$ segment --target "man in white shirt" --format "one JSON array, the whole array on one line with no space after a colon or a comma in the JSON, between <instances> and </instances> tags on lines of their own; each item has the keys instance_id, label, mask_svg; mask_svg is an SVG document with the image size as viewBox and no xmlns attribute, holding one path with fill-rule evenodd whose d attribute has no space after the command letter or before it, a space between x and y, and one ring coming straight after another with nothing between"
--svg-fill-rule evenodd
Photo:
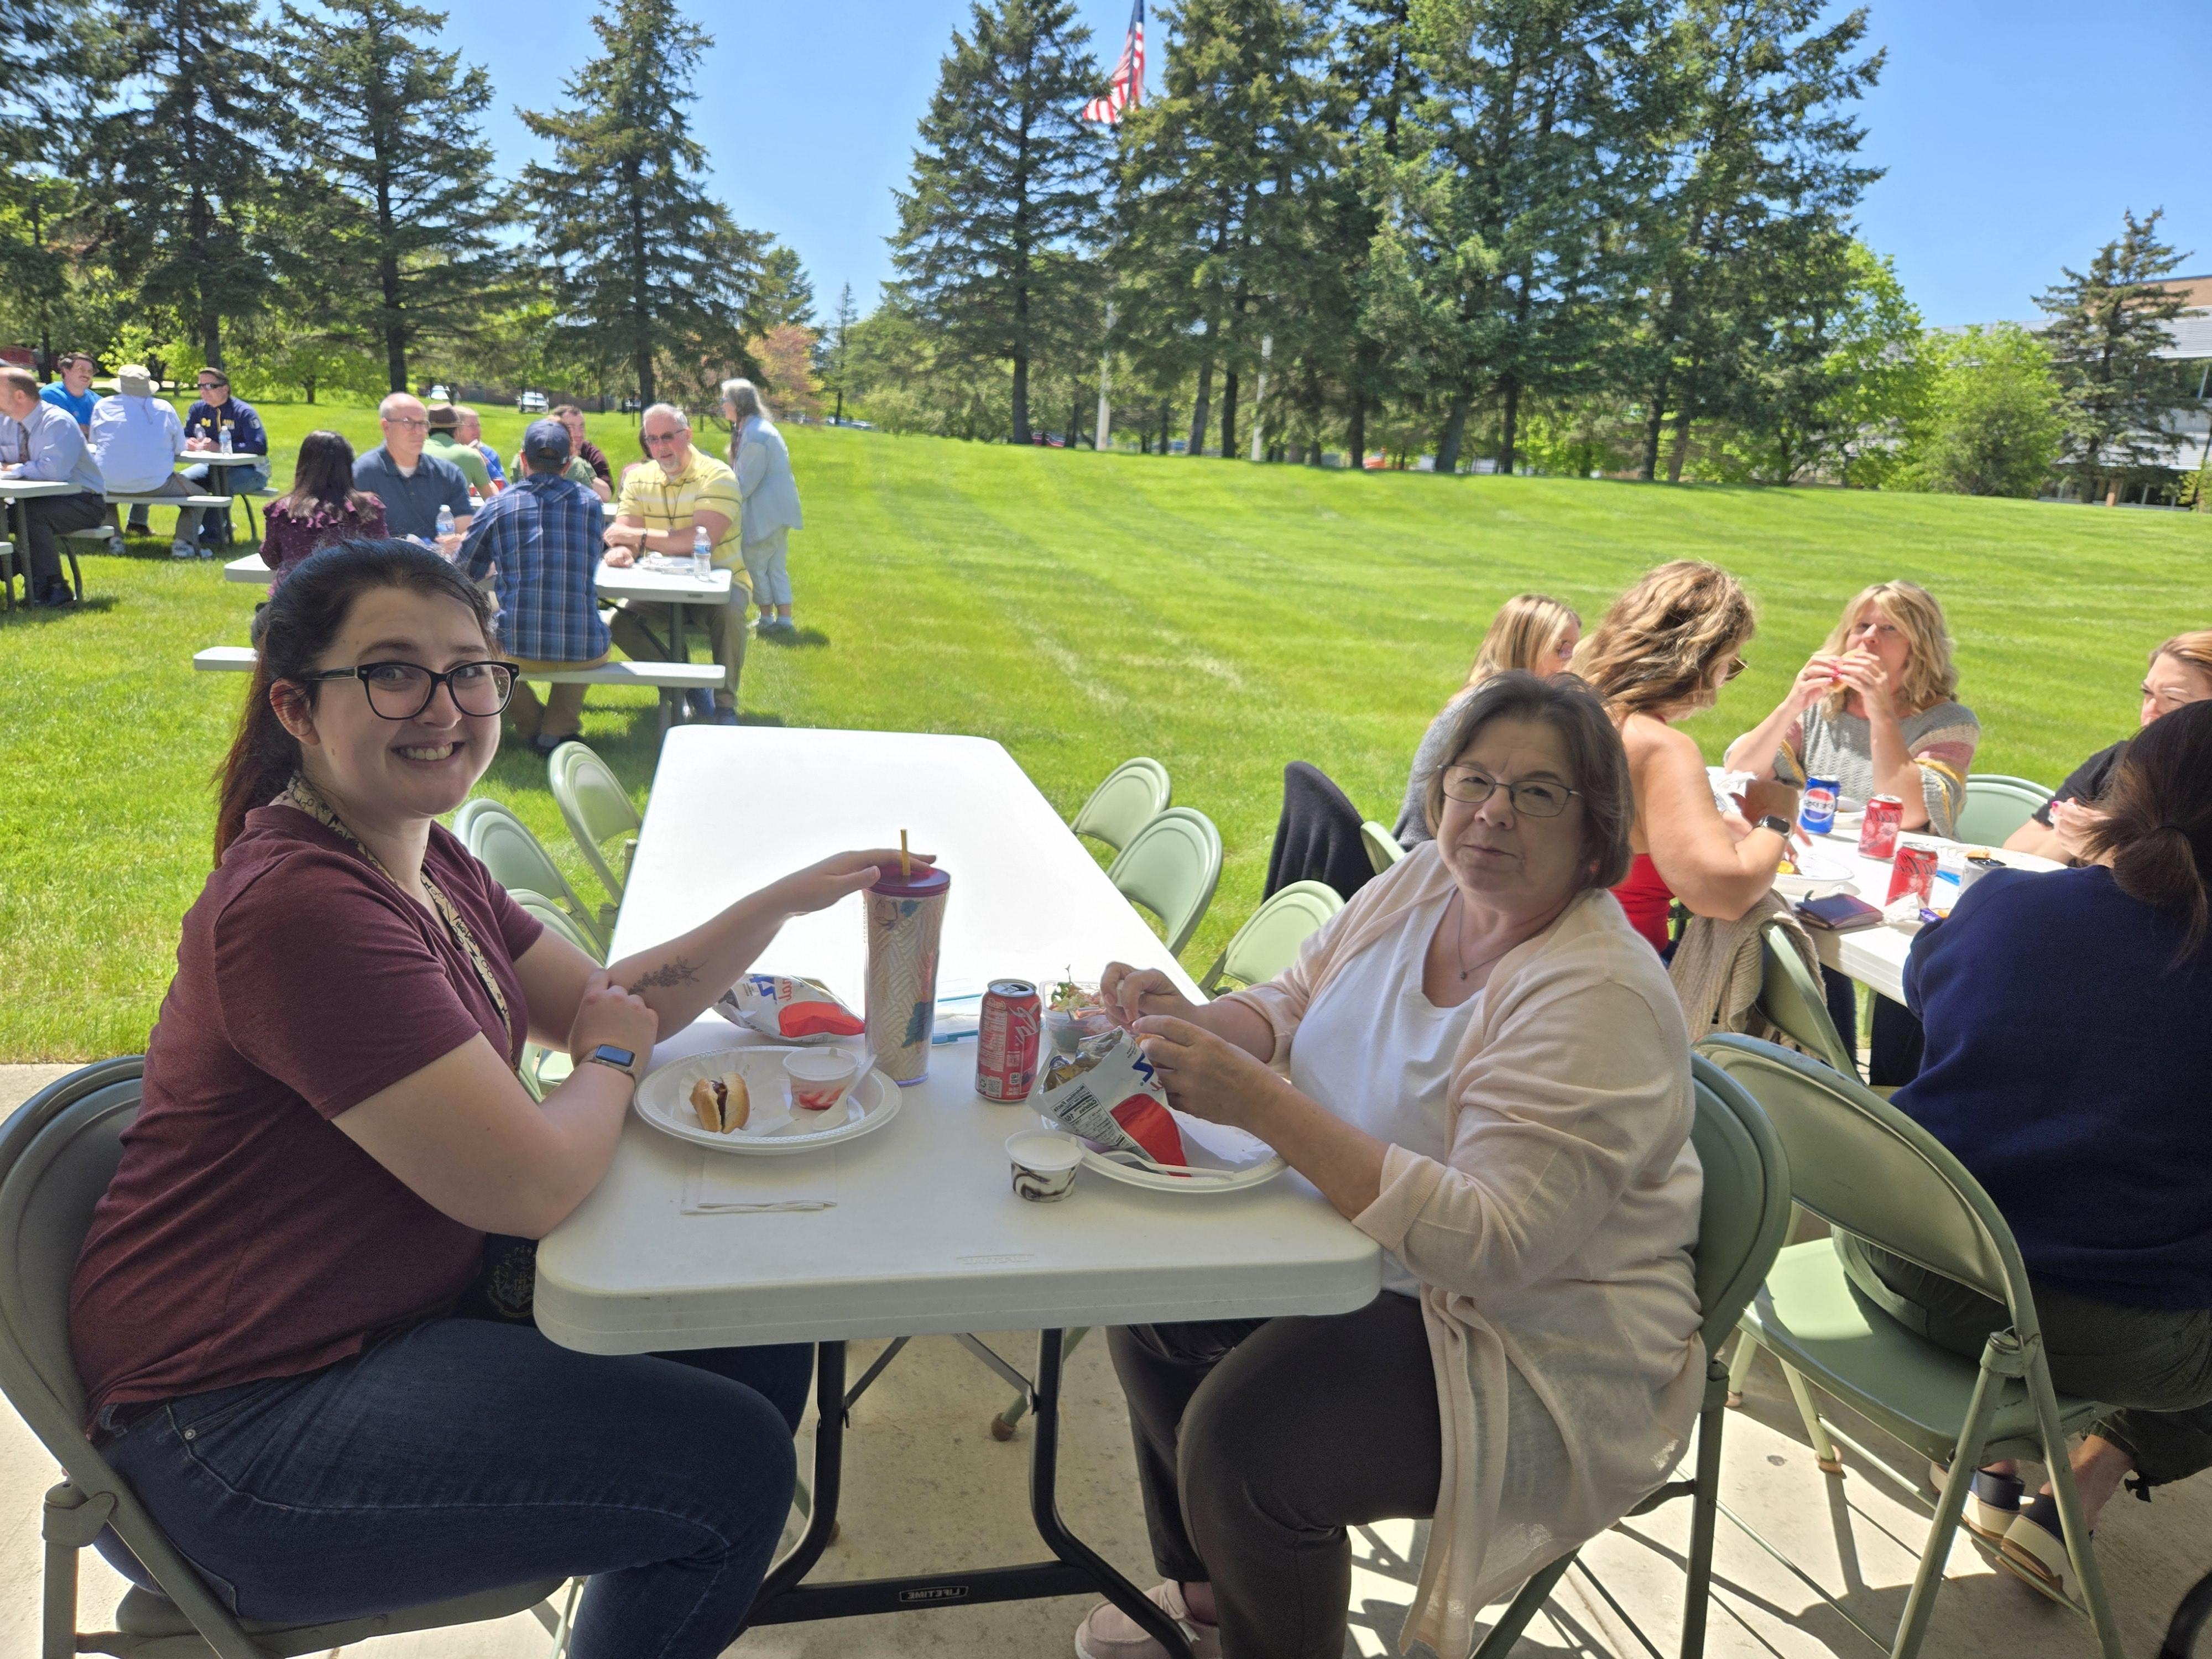
<instances>
[{"instance_id":1,"label":"man in white shirt","mask_svg":"<svg viewBox=\"0 0 2212 1659\"><path fill-rule=\"evenodd\" d=\"M155 398L148 369L132 363L118 368L116 394L100 400L94 409L91 426L91 447L108 493L189 496L198 493L192 483L174 470L174 463L185 453L185 442L179 416L167 402ZM200 508L180 507L171 551L174 558L213 557L213 550L198 546ZM129 527L143 533L148 530L148 507L141 503L132 507Z\"/></svg>"}]
</instances>

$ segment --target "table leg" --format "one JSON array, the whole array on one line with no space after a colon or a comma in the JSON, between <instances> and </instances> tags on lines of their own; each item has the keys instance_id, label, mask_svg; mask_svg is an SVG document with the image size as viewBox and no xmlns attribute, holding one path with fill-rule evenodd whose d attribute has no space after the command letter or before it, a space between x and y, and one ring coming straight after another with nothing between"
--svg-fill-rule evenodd
<instances>
[{"instance_id":1,"label":"table leg","mask_svg":"<svg viewBox=\"0 0 2212 1659\"><path fill-rule=\"evenodd\" d=\"M998 1601L1103 1593L1162 1643L1173 1659L1190 1659L1190 1650L1175 1625L1131 1583L1068 1530L1056 1510L1056 1463L1062 1332L1041 1332L1031 1466L1031 1510L1040 1536L1058 1558L1053 1561L927 1575L811 1584L801 1582L818 1560L836 1528L841 1492L846 1365L843 1343L823 1343L817 1350L817 1423L812 1508L805 1534L766 1577L746 1623L750 1626Z\"/></svg>"}]
</instances>

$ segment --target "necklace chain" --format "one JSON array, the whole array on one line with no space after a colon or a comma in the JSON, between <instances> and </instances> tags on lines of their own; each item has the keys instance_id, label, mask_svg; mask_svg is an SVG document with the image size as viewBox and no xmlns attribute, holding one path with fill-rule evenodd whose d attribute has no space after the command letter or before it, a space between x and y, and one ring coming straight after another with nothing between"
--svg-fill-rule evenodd
<instances>
[{"instance_id":1,"label":"necklace chain","mask_svg":"<svg viewBox=\"0 0 2212 1659\"><path fill-rule=\"evenodd\" d=\"M1458 906L1458 921L1457 926L1458 955L1462 963L1465 963L1465 921L1468 908L1463 893L1455 892L1454 901ZM1491 956L1469 965L1462 965L1457 969L1457 978L1463 983L1477 970L1495 962L1514 947L1510 944Z\"/></svg>"}]
</instances>

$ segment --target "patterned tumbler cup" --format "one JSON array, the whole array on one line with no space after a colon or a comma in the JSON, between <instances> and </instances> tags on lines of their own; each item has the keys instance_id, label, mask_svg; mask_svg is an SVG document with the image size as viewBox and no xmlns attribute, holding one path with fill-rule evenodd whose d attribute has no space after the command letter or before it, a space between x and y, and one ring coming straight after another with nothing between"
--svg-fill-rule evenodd
<instances>
[{"instance_id":1,"label":"patterned tumbler cup","mask_svg":"<svg viewBox=\"0 0 2212 1659\"><path fill-rule=\"evenodd\" d=\"M941 925L950 875L938 867L916 865L908 877L889 872L866 892L867 969L865 1014L866 1040L875 1065L902 1086L917 1082L927 1076L933 1025Z\"/></svg>"}]
</instances>

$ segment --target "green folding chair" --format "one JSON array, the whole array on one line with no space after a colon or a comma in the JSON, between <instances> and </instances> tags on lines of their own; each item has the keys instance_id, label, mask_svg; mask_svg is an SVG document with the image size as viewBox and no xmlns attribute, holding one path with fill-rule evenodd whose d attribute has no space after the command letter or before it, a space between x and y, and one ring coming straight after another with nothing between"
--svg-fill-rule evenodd
<instances>
[{"instance_id":1,"label":"green folding chair","mask_svg":"<svg viewBox=\"0 0 2212 1659\"><path fill-rule=\"evenodd\" d=\"M589 910L531 830L511 811L495 801L481 798L465 803L456 817L456 830L467 849L486 866L495 880L512 892L525 890L549 896L566 908L593 943L589 953L603 959L607 945Z\"/></svg>"},{"instance_id":2,"label":"green folding chair","mask_svg":"<svg viewBox=\"0 0 2212 1659\"><path fill-rule=\"evenodd\" d=\"M573 739L558 745L548 760L549 786L573 841L616 904L621 902L642 820L614 774L590 747ZM605 842L618 836L623 839L618 850L619 871L604 851Z\"/></svg>"},{"instance_id":3,"label":"green folding chair","mask_svg":"<svg viewBox=\"0 0 2212 1659\"><path fill-rule=\"evenodd\" d=\"M1761 927L1762 980L1758 1006L1768 1023L1845 1077L1861 1079L1855 1055L1834 1027L1820 981L1806 968L1789 934L1788 923L1771 917Z\"/></svg>"},{"instance_id":4,"label":"green folding chair","mask_svg":"<svg viewBox=\"0 0 2212 1659\"><path fill-rule=\"evenodd\" d=\"M1384 872L1406 855L1404 848L1400 844L1390 829L1376 821L1362 821L1360 830L1363 847L1376 873Z\"/></svg>"},{"instance_id":5,"label":"green folding chair","mask_svg":"<svg viewBox=\"0 0 2212 1659\"><path fill-rule=\"evenodd\" d=\"M2054 792L2033 781L2013 775L1970 775L1955 827L1955 837L1959 842L1998 848L2051 798Z\"/></svg>"},{"instance_id":6,"label":"green folding chair","mask_svg":"<svg viewBox=\"0 0 2212 1659\"><path fill-rule=\"evenodd\" d=\"M1141 829L1171 805L1171 786L1167 770L1159 762L1147 757L1135 757L1115 768L1096 788L1072 822L1073 833L1100 841L1118 854L1127 848Z\"/></svg>"},{"instance_id":7,"label":"green folding chair","mask_svg":"<svg viewBox=\"0 0 2212 1659\"><path fill-rule=\"evenodd\" d=\"M537 918L550 931L568 941L596 963L604 963L603 951L579 922L560 906L541 894L526 889L510 889L510 896L524 912ZM534 1097L542 1101L547 1092L567 1077L573 1069L570 1055L526 1041L518 1076Z\"/></svg>"},{"instance_id":8,"label":"green folding chair","mask_svg":"<svg viewBox=\"0 0 2212 1659\"><path fill-rule=\"evenodd\" d=\"M1346 901L1331 886L1316 880L1289 884L1267 900L1234 935L1200 983L1200 989L1209 996L1272 980L1294 962L1304 941L1343 908Z\"/></svg>"},{"instance_id":9,"label":"green folding chair","mask_svg":"<svg viewBox=\"0 0 2212 1659\"><path fill-rule=\"evenodd\" d=\"M1717 1353L1781 1250L1790 1216L1791 1166L1774 1129L1753 1097L1723 1073L1693 1056L1692 1068L1695 1111L1691 1136L1703 1169L1704 1182L1694 1267L1706 1362L1692 1479L1666 1482L1629 1513L1638 1516L1680 1496L1692 1499L1680 1653L1686 1659L1703 1653L1709 1601L1728 1376ZM1474 1659L1504 1659L1577 1556L1571 1552L1531 1577L1476 1650Z\"/></svg>"},{"instance_id":10,"label":"green folding chair","mask_svg":"<svg viewBox=\"0 0 2212 1659\"><path fill-rule=\"evenodd\" d=\"M64 1479L45 1494L41 1659L69 1659L83 1651L139 1659L277 1659L325 1652L384 1635L457 1626L532 1611L563 1646L568 1618L550 1604L567 1580L553 1578L373 1616L308 1626L239 1620L203 1583L81 1426L86 1403L70 1341L67 1305L76 1262L93 1214L121 1158L120 1138L140 1109L142 1056L88 1065L39 1092L0 1127L0 1389L60 1466ZM120 1601L112 1631L78 1632L78 1553L111 1528L161 1587L158 1591L132 1587Z\"/></svg>"},{"instance_id":11,"label":"green folding chair","mask_svg":"<svg viewBox=\"0 0 2212 1659\"><path fill-rule=\"evenodd\" d=\"M2099 1402L2057 1394L2052 1385L2027 1274L2008 1225L1978 1182L1948 1149L1910 1117L1859 1084L1799 1054L1740 1036L1707 1036L1697 1049L1759 1099L1788 1150L1796 1202L1836 1229L1975 1289L2008 1308L2012 1325L1990 1336L1977 1364L1907 1329L1851 1289L1832 1240L1814 1240L1785 1248L1740 1322L1744 1334L1775 1353L1793 1377L1808 1380L1920 1455L1963 1474L2001 1458L2031 1458L2047 1468L2068 1549L2106 1659L2124 1659L2069 1464L2067 1441L2108 1409ZM1892 1650L1893 1659L1914 1659L1923 1640L1971 1481L1962 1477L1946 1481ZM1841 1437L1799 1393L1817 1453Z\"/></svg>"},{"instance_id":12,"label":"green folding chair","mask_svg":"<svg viewBox=\"0 0 2212 1659\"><path fill-rule=\"evenodd\" d=\"M1108 869L1109 877L1124 896L1152 911L1160 921L1170 952L1178 956L1206 915L1218 885L1224 858L1219 834L1209 818L1194 809L1169 807L1143 826Z\"/></svg>"}]
</instances>

